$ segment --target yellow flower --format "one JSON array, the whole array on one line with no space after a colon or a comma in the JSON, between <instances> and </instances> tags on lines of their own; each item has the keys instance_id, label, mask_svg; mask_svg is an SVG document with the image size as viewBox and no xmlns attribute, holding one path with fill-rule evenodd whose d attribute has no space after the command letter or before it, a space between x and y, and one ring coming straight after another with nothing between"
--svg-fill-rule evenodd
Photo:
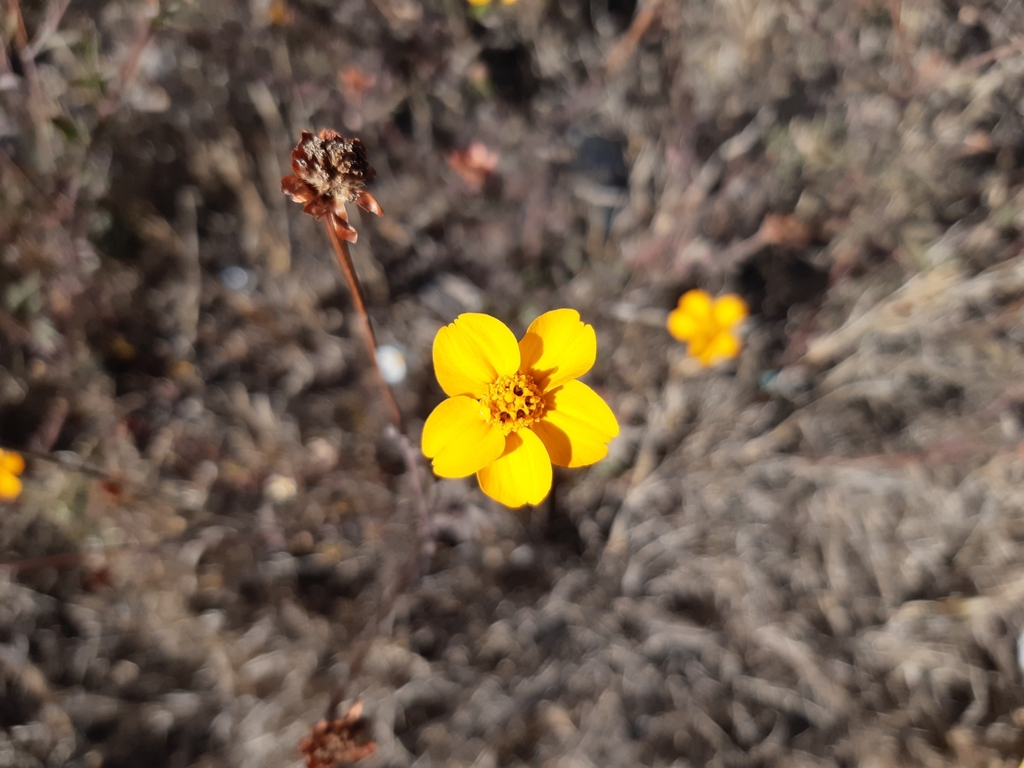
<instances>
[{"instance_id":1,"label":"yellow flower","mask_svg":"<svg viewBox=\"0 0 1024 768\"><path fill-rule=\"evenodd\" d=\"M16 452L0 449L0 501L11 501L17 498L22 490L22 483L18 476L24 471L25 465L23 457Z\"/></svg>"},{"instance_id":2,"label":"yellow flower","mask_svg":"<svg viewBox=\"0 0 1024 768\"><path fill-rule=\"evenodd\" d=\"M620 430L610 407L588 386L576 380L593 366L596 356L596 337L592 326L584 324L574 309L557 309L535 319L518 345L512 332L500 321L485 314L464 314L438 332L432 348L436 377L449 398L438 405L427 419L423 430L422 451L432 462L436 475L455 479L476 473L482 491L509 508L539 503L551 490L552 466L577 467L593 464L608 454L607 444Z\"/></svg>"},{"instance_id":3,"label":"yellow flower","mask_svg":"<svg viewBox=\"0 0 1024 768\"><path fill-rule=\"evenodd\" d=\"M748 314L747 304L736 294L726 294L714 300L705 290L696 289L686 292L679 300L678 307L669 314L667 328L670 334L680 341L688 343L687 353L696 358L706 367L723 360L734 358L739 354L742 345L735 329Z\"/></svg>"}]
</instances>

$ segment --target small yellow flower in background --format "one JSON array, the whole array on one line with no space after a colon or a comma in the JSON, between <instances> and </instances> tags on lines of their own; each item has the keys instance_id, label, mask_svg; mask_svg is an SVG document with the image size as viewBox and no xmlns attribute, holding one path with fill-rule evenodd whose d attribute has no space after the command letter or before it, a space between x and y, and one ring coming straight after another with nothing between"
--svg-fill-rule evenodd
<instances>
[{"instance_id":1,"label":"small yellow flower in background","mask_svg":"<svg viewBox=\"0 0 1024 768\"><path fill-rule=\"evenodd\" d=\"M22 491L22 483L19 477L25 469L25 463L23 458L19 453L0 449L0 501L11 501L16 499Z\"/></svg>"},{"instance_id":2,"label":"small yellow flower in background","mask_svg":"<svg viewBox=\"0 0 1024 768\"><path fill-rule=\"evenodd\" d=\"M706 366L738 356L742 345L735 328L748 316L747 304L736 294L726 294L714 300L705 290L696 289L686 292L679 300L678 307L669 314L667 325L668 332L678 340L688 343L687 353Z\"/></svg>"},{"instance_id":3,"label":"small yellow flower in background","mask_svg":"<svg viewBox=\"0 0 1024 768\"><path fill-rule=\"evenodd\" d=\"M593 366L596 358L596 338L593 327L583 323L575 309L559 309L545 313L532 322L520 343L508 327L494 317L475 313L461 314L453 323L440 329L434 341L433 356L436 377L449 398L436 406L423 427L422 449L437 475L452 479L476 474L482 491L508 508L540 503L552 488L552 464L573 468L593 464L606 456L608 442L620 432L616 418L604 400L588 386L576 380Z\"/></svg>"},{"instance_id":4,"label":"small yellow flower in background","mask_svg":"<svg viewBox=\"0 0 1024 768\"><path fill-rule=\"evenodd\" d=\"M491 0L467 0L470 5L476 8L483 8L490 5ZM515 4L518 0L501 0L502 5L510 5Z\"/></svg>"}]
</instances>

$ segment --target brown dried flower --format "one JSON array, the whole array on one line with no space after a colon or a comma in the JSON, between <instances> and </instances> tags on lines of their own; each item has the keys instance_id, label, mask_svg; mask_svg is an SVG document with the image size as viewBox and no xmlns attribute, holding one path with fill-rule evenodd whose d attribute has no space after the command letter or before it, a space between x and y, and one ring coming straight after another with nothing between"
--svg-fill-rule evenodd
<instances>
[{"instance_id":1,"label":"brown dried flower","mask_svg":"<svg viewBox=\"0 0 1024 768\"><path fill-rule=\"evenodd\" d=\"M303 205L303 211L319 220L326 217L340 239L356 243L357 233L348 220L345 204L350 202L369 212L380 216L384 213L372 195L364 189L364 185L375 177L375 171L368 163L365 147L358 138L345 138L333 130L323 128L318 137L303 130L299 142L291 154L293 175L286 176L281 180L282 191Z\"/></svg>"},{"instance_id":2,"label":"brown dried flower","mask_svg":"<svg viewBox=\"0 0 1024 768\"><path fill-rule=\"evenodd\" d=\"M377 84L377 76L356 65L349 65L340 70L338 76L339 86L346 100L357 106L361 104L364 94Z\"/></svg>"},{"instance_id":3,"label":"brown dried flower","mask_svg":"<svg viewBox=\"0 0 1024 768\"><path fill-rule=\"evenodd\" d=\"M299 743L299 749L305 759L307 768L332 768L345 763L353 763L370 755L376 750L376 744L370 739L369 720L362 718L363 705L362 701L356 701L344 716L333 721L321 720L314 725L309 735Z\"/></svg>"},{"instance_id":4,"label":"brown dried flower","mask_svg":"<svg viewBox=\"0 0 1024 768\"><path fill-rule=\"evenodd\" d=\"M496 168L498 161L498 155L481 142L473 142L466 150L454 150L447 156L447 162L450 168L458 174L472 191L479 192L483 187L487 178Z\"/></svg>"}]
</instances>

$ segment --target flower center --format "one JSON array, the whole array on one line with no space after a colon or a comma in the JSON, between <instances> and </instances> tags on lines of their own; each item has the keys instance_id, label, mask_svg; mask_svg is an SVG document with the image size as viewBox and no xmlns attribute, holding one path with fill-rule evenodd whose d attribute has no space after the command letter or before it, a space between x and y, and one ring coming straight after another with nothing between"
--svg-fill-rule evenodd
<instances>
[{"instance_id":1,"label":"flower center","mask_svg":"<svg viewBox=\"0 0 1024 768\"><path fill-rule=\"evenodd\" d=\"M488 422L496 425L506 434L529 426L543 417L546 407L541 391L529 374L518 373L499 377L496 381L489 385L487 391L479 401L488 412Z\"/></svg>"}]
</instances>

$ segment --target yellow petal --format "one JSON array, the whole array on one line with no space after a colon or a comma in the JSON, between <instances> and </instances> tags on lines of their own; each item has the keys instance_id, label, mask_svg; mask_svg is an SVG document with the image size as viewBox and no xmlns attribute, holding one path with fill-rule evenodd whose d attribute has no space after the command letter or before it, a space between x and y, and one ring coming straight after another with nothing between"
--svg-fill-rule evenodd
<instances>
[{"instance_id":1,"label":"yellow petal","mask_svg":"<svg viewBox=\"0 0 1024 768\"><path fill-rule=\"evenodd\" d=\"M688 314L681 309L677 309L672 311L669 315L667 323L667 329L672 336L680 341L687 342L706 332L705 324L697 321L692 315Z\"/></svg>"},{"instance_id":2,"label":"yellow petal","mask_svg":"<svg viewBox=\"0 0 1024 768\"><path fill-rule=\"evenodd\" d=\"M19 453L11 451L5 451L0 448L0 470L16 475L20 475L24 471L25 465L24 459Z\"/></svg>"},{"instance_id":3,"label":"yellow petal","mask_svg":"<svg viewBox=\"0 0 1024 768\"><path fill-rule=\"evenodd\" d=\"M423 424L422 449L425 456L432 459L433 469L439 477L456 478L469 476L499 457L505 448L505 438L501 431L486 421L486 414L479 402L471 398L461 396L447 399L438 405Z\"/></svg>"},{"instance_id":4,"label":"yellow petal","mask_svg":"<svg viewBox=\"0 0 1024 768\"><path fill-rule=\"evenodd\" d=\"M709 364L705 358L707 350L709 349L713 337L706 333L702 333L694 338L688 343L687 350L688 355L698 359L705 365Z\"/></svg>"},{"instance_id":5,"label":"yellow petal","mask_svg":"<svg viewBox=\"0 0 1024 768\"><path fill-rule=\"evenodd\" d=\"M726 294L715 300L712 311L716 324L721 328L730 328L745 319L748 313L748 307L741 297L734 294Z\"/></svg>"},{"instance_id":6,"label":"yellow petal","mask_svg":"<svg viewBox=\"0 0 1024 768\"><path fill-rule=\"evenodd\" d=\"M595 363L597 344L593 326L581 322L579 313L572 309L559 309L544 313L532 322L519 345L522 360L520 370L525 373L530 373L542 391L548 391L587 372Z\"/></svg>"},{"instance_id":7,"label":"yellow petal","mask_svg":"<svg viewBox=\"0 0 1024 768\"><path fill-rule=\"evenodd\" d=\"M737 336L730 332L723 332L716 335L698 355L704 365L708 366L726 359L730 359L737 356L741 348L741 343Z\"/></svg>"},{"instance_id":8,"label":"yellow petal","mask_svg":"<svg viewBox=\"0 0 1024 768\"><path fill-rule=\"evenodd\" d=\"M463 395L478 397L483 395L488 385L503 375L510 375L518 371L520 360L519 348L512 333L500 320L484 314L469 313L460 315L453 323L439 330L433 345L433 358L437 379L445 393L452 397Z\"/></svg>"},{"instance_id":9,"label":"yellow petal","mask_svg":"<svg viewBox=\"0 0 1024 768\"><path fill-rule=\"evenodd\" d=\"M7 471L0 471L0 501L11 501L17 498L20 494L22 490L22 483L19 478Z\"/></svg>"},{"instance_id":10,"label":"yellow petal","mask_svg":"<svg viewBox=\"0 0 1024 768\"><path fill-rule=\"evenodd\" d=\"M682 295L679 300L678 307L683 313L689 315L699 322L703 320L710 320L712 317L712 312L713 300L709 293L701 289L693 289Z\"/></svg>"},{"instance_id":11,"label":"yellow petal","mask_svg":"<svg viewBox=\"0 0 1024 768\"><path fill-rule=\"evenodd\" d=\"M543 442L554 464L567 467L577 467L591 465L607 455L607 443L619 433L619 426L613 412L601 397L588 386L578 381L571 381L546 396L545 401L548 409L543 419L531 427Z\"/></svg>"},{"instance_id":12,"label":"yellow petal","mask_svg":"<svg viewBox=\"0 0 1024 768\"><path fill-rule=\"evenodd\" d=\"M514 508L527 504L537 504L545 498L550 490L552 481L552 465L547 451L538 436L527 428L507 435L505 451L497 460L477 472L477 477L481 488L488 496L509 507Z\"/></svg>"}]
</instances>

